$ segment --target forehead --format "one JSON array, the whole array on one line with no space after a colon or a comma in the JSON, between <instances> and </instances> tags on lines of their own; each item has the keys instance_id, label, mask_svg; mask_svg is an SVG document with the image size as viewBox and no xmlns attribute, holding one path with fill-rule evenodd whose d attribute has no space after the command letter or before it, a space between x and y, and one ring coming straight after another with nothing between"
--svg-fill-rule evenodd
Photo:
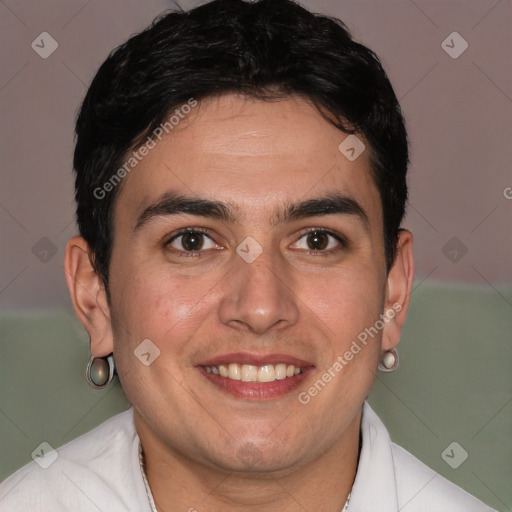
<instances>
[{"instance_id":1,"label":"forehead","mask_svg":"<svg viewBox=\"0 0 512 512\"><path fill-rule=\"evenodd\" d=\"M357 199L371 215L373 211L380 218L380 203L378 193L371 177L368 151L364 151L356 160L350 161L338 147L347 136L323 118L317 109L301 98L291 98L275 101L264 101L237 95L227 95L202 101L178 122L169 134L164 135L124 180L116 205L117 214L132 215L142 210L167 191L180 192L190 196L219 200L239 207L239 211L249 210L253 212L272 208L276 202L287 203L336 191Z\"/></svg>"}]
</instances>

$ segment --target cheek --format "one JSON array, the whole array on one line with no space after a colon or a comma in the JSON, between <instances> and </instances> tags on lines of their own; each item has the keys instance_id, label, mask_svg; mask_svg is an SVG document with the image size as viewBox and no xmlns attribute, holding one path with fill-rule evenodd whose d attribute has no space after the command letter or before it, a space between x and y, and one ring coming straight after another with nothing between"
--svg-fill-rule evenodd
<instances>
[{"instance_id":1,"label":"cheek","mask_svg":"<svg viewBox=\"0 0 512 512\"><path fill-rule=\"evenodd\" d=\"M193 336L193 314L198 313L194 309L193 296L198 297L190 287L175 286L173 282L148 272L142 277L133 277L128 286L118 286L112 294L112 324L114 339L114 355L117 369L124 391L132 403L153 404L156 410L160 407L158 393L148 392L157 388L156 383L172 381L171 374L179 383L182 379L179 369L183 366L187 353L188 340Z\"/></svg>"},{"instance_id":2,"label":"cheek","mask_svg":"<svg viewBox=\"0 0 512 512\"><path fill-rule=\"evenodd\" d=\"M374 324L383 310L385 294L385 286L381 276L376 273L374 269L361 267L361 269L345 270L330 274L328 278L317 280L315 286L310 285L303 288L302 293L303 301L326 328L334 349L341 351L364 330Z\"/></svg>"},{"instance_id":3,"label":"cheek","mask_svg":"<svg viewBox=\"0 0 512 512\"><path fill-rule=\"evenodd\" d=\"M171 364L176 364L180 356L186 357L187 342L204 321L211 307L208 299L209 293L215 286L215 281L212 277L190 278L177 277L168 269L153 269L141 264L139 274L126 272L132 279L118 281L112 290L112 323L114 331L114 343L118 358L124 354L133 355L134 350L144 339L149 339L159 348L164 359L169 356Z\"/></svg>"},{"instance_id":4,"label":"cheek","mask_svg":"<svg viewBox=\"0 0 512 512\"><path fill-rule=\"evenodd\" d=\"M343 422L354 413L364 400L372 386L375 378L380 347L381 331L370 337L365 330L375 325L383 311L385 287L383 277L362 264L358 270L355 266L351 271L341 271L322 281L321 286L309 287L304 302L311 307L312 321L322 329L326 336L325 355L315 381L305 391L307 395L302 395L302 399L309 401L307 410L311 418L322 416L324 423L333 437L339 434L339 429L346 426ZM322 380L325 384L318 385L318 380Z\"/></svg>"}]
</instances>

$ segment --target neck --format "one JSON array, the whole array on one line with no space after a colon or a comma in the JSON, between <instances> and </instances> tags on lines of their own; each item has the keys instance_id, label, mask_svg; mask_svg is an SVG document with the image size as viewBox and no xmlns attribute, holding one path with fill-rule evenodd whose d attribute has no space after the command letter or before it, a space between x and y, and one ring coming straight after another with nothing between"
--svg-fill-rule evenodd
<instances>
[{"instance_id":1,"label":"neck","mask_svg":"<svg viewBox=\"0 0 512 512\"><path fill-rule=\"evenodd\" d=\"M154 442L146 429L139 423L137 430L143 447L145 471L157 511L166 512L173 510L224 512L244 511L251 512L290 512L298 510L319 510L331 512L341 512L350 493L357 469L359 451L360 413L331 449L313 461L299 468L263 473L231 472L218 468L213 469L190 459L178 452Z\"/></svg>"}]
</instances>

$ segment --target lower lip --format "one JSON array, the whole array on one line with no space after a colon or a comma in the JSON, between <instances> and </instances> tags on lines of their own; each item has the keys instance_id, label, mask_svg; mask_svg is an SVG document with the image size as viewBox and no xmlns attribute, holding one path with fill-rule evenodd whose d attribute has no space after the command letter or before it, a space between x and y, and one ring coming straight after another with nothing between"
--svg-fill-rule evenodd
<instances>
[{"instance_id":1,"label":"lower lip","mask_svg":"<svg viewBox=\"0 0 512 512\"><path fill-rule=\"evenodd\" d=\"M304 368L301 374L283 379L265 383L257 382L245 382L224 377L207 372L203 367L197 367L201 374L217 387L226 392L236 397L256 401L260 401L274 399L282 397L288 394L297 388L304 380L313 369L313 367Z\"/></svg>"}]
</instances>

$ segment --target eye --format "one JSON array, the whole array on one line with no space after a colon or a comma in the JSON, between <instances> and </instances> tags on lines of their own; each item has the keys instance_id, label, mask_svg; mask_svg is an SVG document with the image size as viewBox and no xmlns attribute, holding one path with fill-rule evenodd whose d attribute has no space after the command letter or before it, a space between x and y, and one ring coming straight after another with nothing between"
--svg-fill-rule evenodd
<instances>
[{"instance_id":1,"label":"eye","mask_svg":"<svg viewBox=\"0 0 512 512\"><path fill-rule=\"evenodd\" d=\"M187 252L198 252L204 250L220 248L205 232L204 232L196 228L192 229L186 229L179 232L166 243L166 246L169 246L178 251Z\"/></svg>"},{"instance_id":2,"label":"eye","mask_svg":"<svg viewBox=\"0 0 512 512\"><path fill-rule=\"evenodd\" d=\"M295 244L293 244L292 248L296 248L313 252L326 252L346 247L346 242L341 235L338 235L322 229L313 229L302 235Z\"/></svg>"}]
</instances>

